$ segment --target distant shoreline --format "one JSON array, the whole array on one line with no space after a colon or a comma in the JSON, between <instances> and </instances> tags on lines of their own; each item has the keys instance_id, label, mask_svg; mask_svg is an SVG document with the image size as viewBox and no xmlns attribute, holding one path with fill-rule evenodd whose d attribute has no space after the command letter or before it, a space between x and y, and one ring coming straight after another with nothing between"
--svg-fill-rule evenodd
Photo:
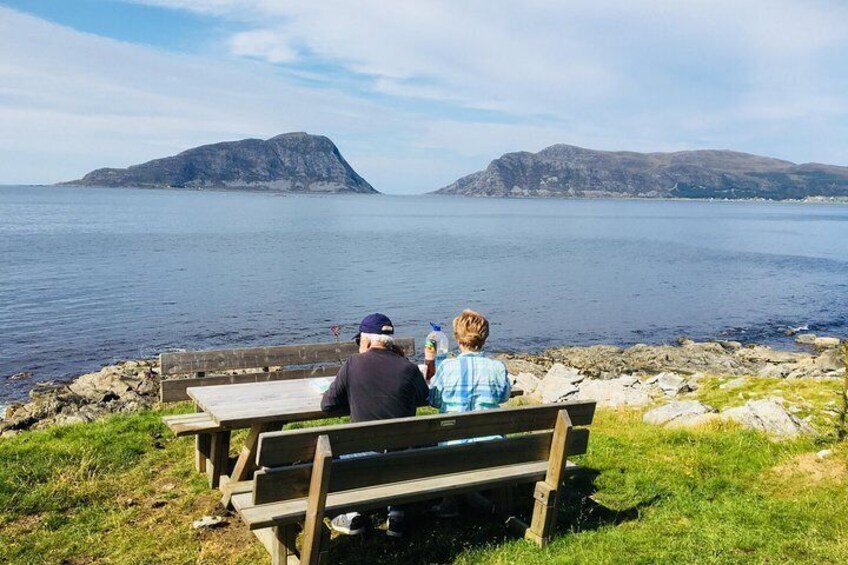
<instances>
[{"instance_id":1,"label":"distant shoreline","mask_svg":"<svg viewBox=\"0 0 848 565\"><path fill-rule=\"evenodd\" d=\"M315 196L322 197L347 196L430 197L443 197L455 199L496 200L568 201L665 201L672 202L759 203L812 204L832 204L841 205L848 204L848 197L811 196L800 199L741 198L737 199L667 197L629 196L591 196L581 197L552 195L554 196L495 196L460 194L440 194L433 192L410 194L338 192L289 192L266 188L248 187L241 188L207 187L200 188L194 187L146 186L120 186L74 185L57 183L55 184L0 184L0 188L37 188L72 189L76 188L148 190L157 190L178 192L249 193L263 194L279 196Z\"/></svg>"}]
</instances>

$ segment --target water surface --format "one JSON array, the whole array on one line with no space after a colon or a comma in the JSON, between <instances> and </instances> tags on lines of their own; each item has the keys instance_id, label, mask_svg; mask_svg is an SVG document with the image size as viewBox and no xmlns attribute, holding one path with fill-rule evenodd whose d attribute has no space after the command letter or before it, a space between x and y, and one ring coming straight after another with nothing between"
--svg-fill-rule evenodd
<instances>
[{"instance_id":1,"label":"water surface","mask_svg":"<svg viewBox=\"0 0 848 565\"><path fill-rule=\"evenodd\" d=\"M848 334L848 206L810 204L600 200L504 200L443 197L337 196L280 196L256 193L0 186L0 401L22 396L34 382L66 378L124 358L148 357L167 350L233 347L332 340L329 325L340 324L349 338L363 314L382 310L394 320L399 334L424 338L430 320L447 323L465 306L483 311L493 322L490 348L498 350L534 349L556 344L667 342L684 335L789 344L784 327L808 324L815 331ZM12 381L5 376L32 370L32 378Z\"/></svg>"}]
</instances>

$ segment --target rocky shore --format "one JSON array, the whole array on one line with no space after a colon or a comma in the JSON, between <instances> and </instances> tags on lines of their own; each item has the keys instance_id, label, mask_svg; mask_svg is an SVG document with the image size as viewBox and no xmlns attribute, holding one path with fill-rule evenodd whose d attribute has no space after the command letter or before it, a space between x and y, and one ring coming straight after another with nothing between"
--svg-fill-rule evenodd
<instances>
[{"instance_id":1,"label":"rocky shore","mask_svg":"<svg viewBox=\"0 0 848 565\"><path fill-rule=\"evenodd\" d=\"M541 402L592 399L607 407L644 407L660 405L644 414L647 421L661 425L693 425L711 419L731 420L784 437L806 432L810 428L776 398L753 401L721 412L686 396L698 389L704 378L719 375L724 378L723 387L734 388L746 379L766 378L795 379L842 379L846 373L838 338L799 337L807 351L782 351L759 345L744 346L737 342L695 342L682 338L678 345L637 345L625 348L611 346L567 347L550 349L541 354L501 354L514 381L521 386L529 399ZM66 385L31 391L29 402L10 405L0 421L0 435L12 435L23 430L44 428L51 425L90 421L111 413L130 412L155 406L158 401L159 373L156 360L133 360L106 367L97 372L83 375Z\"/></svg>"}]
</instances>

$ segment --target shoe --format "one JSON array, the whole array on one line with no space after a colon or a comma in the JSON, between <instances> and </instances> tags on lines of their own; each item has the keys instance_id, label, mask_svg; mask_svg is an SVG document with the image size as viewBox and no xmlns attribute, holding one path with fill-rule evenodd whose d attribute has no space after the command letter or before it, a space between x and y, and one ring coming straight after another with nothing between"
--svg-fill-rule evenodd
<instances>
[{"instance_id":1,"label":"shoe","mask_svg":"<svg viewBox=\"0 0 848 565\"><path fill-rule=\"evenodd\" d=\"M445 519L454 518L458 516L459 514L457 503L455 498L451 497L446 497L439 503L431 508L432 513L438 518Z\"/></svg>"},{"instance_id":2,"label":"shoe","mask_svg":"<svg viewBox=\"0 0 848 565\"><path fill-rule=\"evenodd\" d=\"M341 534L353 536L362 534L366 529L368 524L366 518L360 514L356 513L349 513L337 516L331 520L331 529Z\"/></svg>"},{"instance_id":3,"label":"shoe","mask_svg":"<svg viewBox=\"0 0 848 565\"><path fill-rule=\"evenodd\" d=\"M395 538L403 537L406 531L406 519L402 516L393 516L390 514L387 521L386 532L387 536Z\"/></svg>"}]
</instances>

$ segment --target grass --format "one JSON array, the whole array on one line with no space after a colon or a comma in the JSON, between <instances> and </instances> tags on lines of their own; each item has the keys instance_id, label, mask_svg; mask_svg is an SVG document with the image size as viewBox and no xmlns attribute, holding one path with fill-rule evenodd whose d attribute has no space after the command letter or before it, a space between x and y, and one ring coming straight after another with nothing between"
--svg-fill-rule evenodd
<instances>
[{"instance_id":1,"label":"grass","mask_svg":"<svg viewBox=\"0 0 848 565\"><path fill-rule=\"evenodd\" d=\"M824 426L822 436L777 443L760 434L722 423L695 430L670 430L642 424L640 411L600 411L593 426L589 453L580 459L584 468L565 484L556 539L544 550L510 536L495 518L467 513L459 520L439 522L418 514L413 532L401 542L375 532L364 538L340 538L332 544L331 562L348 563L690 563L774 563L792 561L804 563L846 563L848 554L848 445L836 442ZM233 515L223 529L194 531L190 523L204 514L222 514L216 496L192 467L192 440L172 438L161 423L161 411L111 417L99 422L24 433L0 442L0 563L268 563L267 552ZM812 412L828 404L840 383L782 380L771 384L757 378L732 391L718 388L722 378L705 379L698 396L717 407L742 404L745 398L771 395L778 385L787 401L808 403ZM814 454L827 446L834 455L820 461Z\"/></svg>"}]
</instances>

